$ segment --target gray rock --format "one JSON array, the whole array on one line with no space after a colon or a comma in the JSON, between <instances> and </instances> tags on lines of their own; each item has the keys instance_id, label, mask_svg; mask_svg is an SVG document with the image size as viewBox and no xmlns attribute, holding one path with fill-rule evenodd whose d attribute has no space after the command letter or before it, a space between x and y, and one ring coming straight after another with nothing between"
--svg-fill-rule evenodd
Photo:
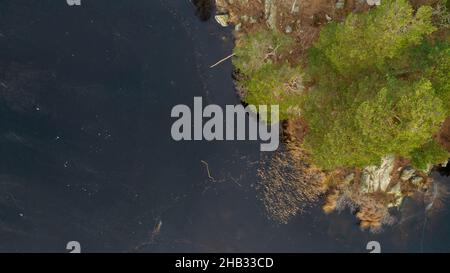
<instances>
[{"instance_id":1,"label":"gray rock","mask_svg":"<svg viewBox=\"0 0 450 273\"><path fill-rule=\"evenodd\" d=\"M215 19L222 27L226 27L228 26L229 16L228 14L220 14L222 15L217 15L216 14Z\"/></svg>"},{"instance_id":2,"label":"gray rock","mask_svg":"<svg viewBox=\"0 0 450 273\"><path fill-rule=\"evenodd\" d=\"M403 195L401 191L401 183L398 183L394 185L389 192L389 193L394 195L395 197L394 201L389 204L389 207L399 207L401 204L403 200Z\"/></svg>"},{"instance_id":3,"label":"gray rock","mask_svg":"<svg viewBox=\"0 0 450 273\"><path fill-rule=\"evenodd\" d=\"M355 173L352 173L348 175L344 178L344 183L347 184L348 184L353 181L355 177Z\"/></svg>"},{"instance_id":4,"label":"gray rock","mask_svg":"<svg viewBox=\"0 0 450 273\"><path fill-rule=\"evenodd\" d=\"M393 194L397 197L398 197L402 196L401 189L401 183L398 183L394 185L389 192L389 193Z\"/></svg>"},{"instance_id":5,"label":"gray rock","mask_svg":"<svg viewBox=\"0 0 450 273\"><path fill-rule=\"evenodd\" d=\"M253 18L255 17L251 17L250 16L249 21L251 24L257 23L257 19Z\"/></svg>"},{"instance_id":6,"label":"gray rock","mask_svg":"<svg viewBox=\"0 0 450 273\"><path fill-rule=\"evenodd\" d=\"M345 4L345 0L338 0L336 4L336 9L340 9L344 8Z\"/></svg>"},{"instance_id":7,"label":"gray rock","mask_svg":"<svg viewBox=\"0 0 450 273\"><path fill-rule=\"evenodd\" d=\"M366 3L370 6L374 6L374 5L378 6L381 5L381 0L366 0Z\"/></svg>"},{"instance_id":8,"label":"gray rock","mask_svg":"<svg viewBox=\"0 0 450 273\"><path fill-rule=\"evenodd\" d=\"M382 191L385 192L389 185L391 180L391 173L394 167L395 156L388 156L383 158L380 166L369 166L364 169L361 177L361 181L360 190L365 193L370 193L378 191Z\"/></svg>"},{"instance_id":9,"label":"gray rock","mask_svg":"<svg viewBox=\"0 0 450 273\"><path fill-rule=\"evenodd\" d=\"M420 176L416 176L411 179L411 183L416 186L420 186L424 180L424 178Z\"/></svg>"},{"instance_id":10,"label":"gray rock","mask_svg":"<svg viewBox=\"0 0 450 273\"><path fill-rule=\"evenodd\" d=\"M267 25L272 29L276 29L276 15L277 11L276 6L273 0L265 0L265 17L267 21Z\"/></svg>"},{"instance_id":11,"label":"gray rock","mask_svg":"<svg viewBox=\"0 0 450 273\"><path fill-rule=\"evenodd\" d=\"M408 166L404 168L402 172L400 178L402 179L400 180L406 181L410 179L414 176L415 172L415 171L412 167Z\"/></svg>"},{"instance_id":12,"label":"gray rock","mask_svg":"<svg viewBox=\"0 0 450 273\"><path fill-rule=\"evenodd\" d=\"M288 34L292 33L293 29L290 25L287 25L285 29L285 32Z\"/></svg>"}]
</instances>

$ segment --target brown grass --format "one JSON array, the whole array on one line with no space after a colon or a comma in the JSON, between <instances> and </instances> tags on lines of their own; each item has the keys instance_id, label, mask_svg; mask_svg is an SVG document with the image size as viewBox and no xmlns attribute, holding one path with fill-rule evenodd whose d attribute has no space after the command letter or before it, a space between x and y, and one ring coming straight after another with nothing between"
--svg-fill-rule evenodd
<instances>
[{"instance_id":1,"label":"brown grass","mask_svg":"<svg viewBox=\"0 0 450 273\"><path fill-rule=\"evenodd\" d=\"M301 211L319 200L319 196L325 192L323 181L324 175L322 172L308 164L305 159L305 153L296 145L287 144L285 150L280 150L274 154L264 162L258 172L260 179L261 177L262 191L263 195L262 199L270 218L280 222L285 223L292 217Z\"/></svg>"}]
</instances>

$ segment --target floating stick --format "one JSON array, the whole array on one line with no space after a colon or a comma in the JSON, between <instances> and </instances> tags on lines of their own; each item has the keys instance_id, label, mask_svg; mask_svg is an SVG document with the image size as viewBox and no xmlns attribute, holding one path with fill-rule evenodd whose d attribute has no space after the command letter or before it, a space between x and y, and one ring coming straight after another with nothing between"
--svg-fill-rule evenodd
<instances>
[{"instance_id":1,"label":"floating stick","mask_svg":"<svg viewBox=\"0 0 450 273\"><path fill-rule=\"evenodd\" d=\"M216 63L209 67L212 68L213 68L217 66L227 60L231 58L237 54L234 53L222 59Z\"/></svg>"}]
</instances>

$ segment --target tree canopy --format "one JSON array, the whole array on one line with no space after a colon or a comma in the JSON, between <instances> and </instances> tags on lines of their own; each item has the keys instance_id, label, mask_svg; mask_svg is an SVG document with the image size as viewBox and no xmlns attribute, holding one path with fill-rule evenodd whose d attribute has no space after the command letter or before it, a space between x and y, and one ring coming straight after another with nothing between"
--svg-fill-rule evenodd
<instances>
[{"instance_id":1,"label":"tree canopy","mask_svg":"<svg viewBox=\"0 0 450 273\"><path fill-rule=\"evenodd\" d=\"M392 154L413 158L419 163L420 151L436 151L436 147L427 146L445 118L450 114L449 64L450 60L448 41L432 42L425 39L437 29L431 23L432 12L431 7L422 6L415 12L406 0L384 0L381 6L366 13L349 15L343 23L330 23L322 29L319 40L311 49L308 56L309 63L307 73L314 86L307 96L302 108L310 129L306 136L304 145L310 152L314 163L326 169L341 167L362 167L373 164L379 164L381 157ZM442 160L442 152L436 157ZM436 158L426 157L432 161Z\"/></svg>"}]
</instances>

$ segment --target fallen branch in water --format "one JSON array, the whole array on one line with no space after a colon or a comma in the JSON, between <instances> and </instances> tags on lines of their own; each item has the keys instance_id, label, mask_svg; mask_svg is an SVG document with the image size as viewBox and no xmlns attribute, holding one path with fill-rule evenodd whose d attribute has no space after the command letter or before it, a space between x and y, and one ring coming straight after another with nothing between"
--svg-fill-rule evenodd
<instances>
[{"instance_id":1,"label":"fallen branch in water","mask_svg":"<svg viewBox=\"0 0 450 273\"><path fill-rule=\"evenodd\" d=\"M231 58L237 54L234 53L222 59L213 65L209 67L212 68L213 68L217 66L227 60Z\"/></svg>"},{"instance_id":2,"label":"fallen branch in water","mask_svg":"<svg viewBox=\"0 0 450 273\"><path fill-rule=\"evenodd\" d=\"M209 164L206 162L202 160L201 159L201 163L203 163L206 167L207 172L208 176L208 178L214 182L216 182L215 178L211 176L210 170L209 168Z\"/></svg>"}]
</instances>

